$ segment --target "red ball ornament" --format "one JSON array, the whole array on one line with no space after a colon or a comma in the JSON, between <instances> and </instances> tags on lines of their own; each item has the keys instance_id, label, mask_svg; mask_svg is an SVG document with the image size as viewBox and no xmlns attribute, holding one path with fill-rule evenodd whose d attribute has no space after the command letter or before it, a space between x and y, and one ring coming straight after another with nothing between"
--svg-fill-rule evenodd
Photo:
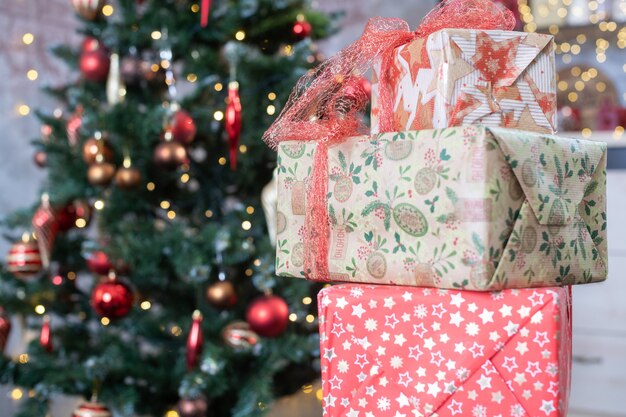
<instances>
[{"instance_id":1,"label":"red ball ornament","mask_svg":"<svg viewBox=\"0 0 626 417\"><path fill-rule=\"evenodd\" d=\"M85 201L77 200L68 204L57 212L57 217L58 227L60 231L67 231L77 226L77 220L81 219L85 222L80 227L86 227L90 221L92 213L92 207Z\"/></svg>"},{"instance_id":2,"label":"red ball ornament","mask_svg":"<svg viewBox=\"0 0 626 417\"><path fill-rule=\"evenodd\" d=\"M311 32L312 28L311 24L305 20L299 20L294 23L292 30L293 34L299 39L303 39L309 36Z\"/></svg>"},{"instance_id":3,"label":"red ball ornament","mask_svg":"<svg viewBox=\"0 0 626 417\"><path fill-rule=\"evenodd\" d=\"M19 278L26 279L32 278L42 270L43 266L40 250L36 241L21 241L12 245L6 259L7 267L8 271Z\"/></svg>"},{"instance_id":4,"label":"red ball ornament","mask_svg":"<svg viewBox=\"0 0 626 417\"><path fill-rule=\"evenodd\" d=\"M266 337L275 337L279 335L286 329L288 322L289 307L283 298L273 295L261 297L252 302L247 311L246 315L246 319L252 330L261 336Z\"/></svg>"},{"instance_id":5,"label":"red ball ornament","mask_svg":"<svg viewBox=\"0 0 626 417\"><path fill-rule=\"evenodd\" d=\"M112 319L117 319L126 316L131 310L133 303L133 294L130 288L124 283L118 280L114 273L110 273L108 277L96 286L93 291L91 297L91 304L98 315Z\"/></svg>"},{"instance_id":6,"label":"red ball ornament","mask_svg":"<svg viewBox=\"0 0 626 417\"><path fill-rule=\"evenodd\" d=\"M79 68L84 78L91 81L102 81L106 80L109 72L110 62L110 58L107 52L101 48L97 50L87 51L81 54L79 62Z\"/></svg>"},{"instance_id":7,"label":"red ball ornament","mask_svg":"<svg viewBox=\"0 0 626 417\"><path fill-rule=\"evenodd\" d=\"M72 412L72 417L112 417L112 415L108 408L104 405L99 403L93 402L87 402L82 404Z\"/></svg>"},{"instance_id":8,"label":"red ball ornament","mask_svg":"<svg viewBox=\"0 0 626 417\"><path fill-rule=\"evenodd\" d=\"M91 37L86 37L83 41L81 46L82 52L85 52L98 50L103 48L103 47L101 43L97 38Z\"/></svg>"},{"instance_id":9,"label":"red ball ornament","mask_svg":"<svg viewBox=\"0 0 626 417\"><path fill-rule=\"evenodd\" d=\"M90 255L86 261L88 269L95 274L103 275L107 275L114 267L110 261L108 256L105 252L101 251L93 251Z\"/></svg>"},{"instance_id":10,"label":"red ball ornament","mask_svg":"<svg viewBox=\"0 0 626 417\"><path fill-rule=\"evenodd\" d=\"M194 139L197 131L195 123L191 116L184 110L178 110L174 115L172 119L171 133L174 140L184 145L189 145Z\"/></svg>"}]
</instances>

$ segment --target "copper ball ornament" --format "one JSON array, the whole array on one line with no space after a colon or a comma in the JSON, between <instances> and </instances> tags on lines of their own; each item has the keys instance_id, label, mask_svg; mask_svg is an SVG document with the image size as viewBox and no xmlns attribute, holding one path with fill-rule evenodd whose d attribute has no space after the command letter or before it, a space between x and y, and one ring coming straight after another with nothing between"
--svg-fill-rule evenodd
<instances>
[{"instance_id":1,"label":"copper ball ornament","mask_svg":"<svg viewBox=\"0 0 626 417\"><path fill-rule=\"evenodd\" d=\"M123 167L118 169L115 175L115 185L119 188L123 190L129 190L135 188L140 185L142 179L141 174L139 170L133 167Z\"/></svg>"},{"instance_id":2,"label":"copper ball ornament","mask_svg":"<svg viewBox=\"0 0 626 417\"><path fill-rule=\"evenodd\" d=\"M177 408L178 408L178 413L180 417L205 417L208 410L208 402L205 396L200 396L192 399L183 399L179 400Z\"/></svg>"},{"instance_id":3,"label":"copper ball ornament","mask_svg":"<svg viewBox=\"0 0 626 417\"><path fill-rule=\"evenodd\" d=\"M103 139L89 138L84 142L82 152L83 160L88 164L92 164L96 162L98 158L98 155L101 155L102 160L106 162L111 162L113 159L113 151L111 146L107 139Z\"/></svg>"},{"instance_id":4,"label":"copper ball ornament","mask_svg":"<svg viewBox=\"0 0 626 417\"><path fill-rule=\"evenodd\" d=\"M98 82L106 80L109 72L110 64L110 58L108 53L102 49L96 49L98 50L87 51L82 53L79 59L79 68L84 78L90 81Z\"/></svg>"},{"instance_id":5,"label":"copper ball ornament","mask_svg":"<svg viewBox=\"0 0 626 417\"><path fill-rule=\"evenodd\" d=\"M36 241L19 241L12 245L6 258L6 266L8 271L18 278L27 279L35 277L43 268L43 264L39 247Z\"/></svg>"},{"instance_id":6,"label":"copper ball ornament","mask_svg":"<svg viewBox=\"0 0 626 417\"><path fill-rule=\"evenodd\" d=\"M132 308L134 297L132 292L128 285L118 280L115 274L109 274L109 276L96 286L93 290L91 297L91 305L98 315L112 319L118 319L126 316Z\"/></svg>"},{"instance_id":7,"label":"copper ball ornament","mask_svg":"<svg viewBox=\"0 0 626 417\"><path fill-rule=\"evenodd\" d=\"M237 350L248 350L254 347L259 341L259 336L252 330L247 322L241 321L235 321L225 327L222 332L222 338L225 344Z\"/></svg>"},{"instance_id":8,"label":"copper ball ornament","mask_svg":"<svg viewBox=\"0 0 626 417\"><path fill-rule=\"evenodd\" d=\"M166 169L174 169L181 165L186 161L187 153L183 145L178 142L172 141L166 141L161 143L155 148L154 155L154 162L159 166Z\"/></svg>"},{"instance_id":9,"label":"copper ball ornament","mask_svg":"<svg viewBox=\"0 0 626 417\"><path fill-rule=\"evenodd\" d=\"M38 167L43 168L47 166L47 156L46 152L42 151L38 151L34 154L33 158L34 162Z\"/></svg>"},{"instance_id":10,"label":"copper ball ornament","mask_svg":"<svg viewBox=\"0 0 626 417\"><path fill-rule=\"evenodd\" d=\"M112 415L108 408L104 405L99 403L93 402L86 402L79 405L72 413L72 417L112 417Z\"/></svg>"},{"instance_id":11,"label":"copper ball ornament","mask_svg":"<svg viewBox=\"0 0 626 417\"><path fill-rule=\"evenodd\" d=\"M171 133L174 140L183 144L184 145L189 145L194 140L197 130L195 122L188 112L184 110L179 110L174 115L172 119Z\"/></svg>"},{"instance_id":12,"label":"copper ball ornament","mask_svg":"<svg viewBox=\"0 0 626 417\"><path fill-rule=\"evenodd\" d=\"M109 257L105 252L101 251L93 251L86 260L87 268L93 273L101 275L107 275L114 267L113 263L110 261Z\"/></svg>"},{"instance_id":13,"label":"copper ball ornament","mask_svg":"<svg viewBox=\"0 0 626 417\"><path fill-rule=\"evenodd\" d=\"M237 302L237 295L233 284L229 281L219 281L207 287L206 295L208 302L214 307L220 309L227 309L233 307Z\"/></svg>"},{"instance_id":14,"label":"copper ball ornament","mask_svg":"<svg viewBox=\"0 0 626 417\"><path fill-rule=\"evenodd\" d=\"M116 169L115 165L109 162L97 162L89 166L87 174L87 178L90 184L98 186L105 186L110 184L115 175Z\"/></svg>"},{"instance_id":15,"label":"copper ball ornament","mask_svg":"<svg viewBox=\"0 0 626 417\"><path fill-rule=\"evenodd\" d=\"M246 319L249 324L251 329L261 336L266 337L275 337L279 335L286 329L288 323L289 307L283 298L274 295L260 297L253 301L246 313Z\"/></svg>"}]
</instances>

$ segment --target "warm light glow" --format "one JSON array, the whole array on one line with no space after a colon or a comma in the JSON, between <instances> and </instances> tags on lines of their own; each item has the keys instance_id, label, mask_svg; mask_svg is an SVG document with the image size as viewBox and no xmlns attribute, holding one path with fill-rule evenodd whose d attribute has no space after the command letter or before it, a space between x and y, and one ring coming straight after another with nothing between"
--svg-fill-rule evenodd
<instances>
[{"instance_id":1,"label":"warm light glow","mask_svg":"<svg viewBox=\"0 0 626 417\"><path fill-rule=\"evenodd\" d=\"M324 400L323 399L323 391L322 389L318 389L317 391L316 389L316 398L320 401Z\"/></svg>"},{"instance_id":2,"label":"warm light glow","mask_svg":"<svg viewBox=\"0 0 626 417\"><path fill-rule=\"evenodd\" d=\"M224 114L223 112L218 110L218 111L215 112L213 116L216 121L220 121L223 120L224 116Z\"/></svg>"},{"instance_id":3,"label":"warm light glow","mask_svg":"<svg viewBox=\"0 0 626 417\"><path fill-rule=\"evenodd\" d=\"M28 363L29 359L29 355L26 353L22 353L24 354L20 354L18 358L19 363L24 364Z\"/></svg>"},{"instance_id":4,"label":"warm light glow","mask_svg":"<svg viewBox=\"0 0 626 417\"><path fill-rule=\"evenodd\" d=\"M87 223L86 219L80 218L75 221L76 228L82 228L86 227Z\"/></svg>"},{"instance_id":5,"label":"warm light glow","mask_svg":"<svg viewBox=\"0 0 626 417\"><path fill-rule=\"evenodd\" d=\"M578 45L573 45L572 44L571 49L572 54L577 55L581 52L581 47Z\"/></svg>"},{"instance_id":6,"label":"warm light glow","mask_svg":"<svg viewBox=\"0 0 626 417\"><path fill-rule=\"evenodd\" d=\"M252 225L251 222L246 220L247 221L243 221L241 226L243 230L247 231L251 229Z\"/></svg>"},{"instance_id":7,"label":"warm light glow","mask_svg":"<svg viewBox=\"0 0 626 417\"><path fill-rule=\"evenodd\" d=\"M197 81L197 75L193 73L191 73L187 75L187 81L191 82L192 83Z\"/></svg>"},{"instance_id":8,"label":"warm light glow","mask_svg":"<svg viewBox=\"0 0 626 417\"><path fill-rule=\"evenodd\" d=\"M289 320L293 322L295 322L297 319L297 314L293 313L292 312L289 316Z\"/></svg>"},{"instance_id":9,"label":"warm light glow","mask_svg":"<svg viewBox=\"0 0 626 417\"><path fill-rule=\"evenodd\" d=\"M63 112L60 108L56 108L53 112L53 116L58 119L59 118L61 118L63 114Z\"/></svg>"},{"instance_id":10,"label":"warm light glow","mask_svg":"<svg viewBox=\"0 0 626 417\"><path fill-rule=\"evenodd\" d=\"M306 321L309 323L313 323L315 320L315 316L314 316L310 314L306 316Z\"/></svg>"},{"instance_id":11,"label":"warm light glow","mask_svg":"<svg viewBox=\"0 0 626 417\"><path fill-rule=\"evenodd\" d=\"M178 412L174 410L170 410L166 412L165 417L180 417ZM193 6L198 6L196 5L195 5Z\"/></svg>"},{"instance_id":12,"label":"warm light glow","mask_svg":"<svg viewBox=\"0 0 626 417\"><path fill-rule=\"evenodd\" d=\"M97 210L101 210L103 209L105 205L103 200L96 200L94 203L94 208Z\"/></svg>"},{"instance_id":13,"label":"warm light glow","mask_svg":"<svg viewBox=\"0 0 626 417\"><path fill-rule=\"evenodd\" d=\"M302 389L303 393L307 394L312 393L313 389L313 386L309 384L302 386Z\"/></svg>"},{"instance_id":14,"label":"warm light glow","mask_svg":"<svg viewBox=\"0 0 626 417\"><path fill-rule=\"evenodd\" d=\"M576 81L574 85L575 89L578 91L582 91L585 87L585 83L582 81Z\"/></svg>"},{"instance_id":15,"label":"warm light glow","mask_svg":"<svg viewBox=\"0 0 626 417\"><path fill-rule=\"evenodd\" d=\"M167 212L167 217L171 220L173 220L176 216L176 212L172 210L171 210Z\"/></svg>"},{"instance_id":16,"label":"warm light glow","mask_svg":"<svg viewBox=\"0 0 626 417\"><path fill-rule=\"evenodd\" d=\"M587 128L583 128L581 133L584 139L585 138L590 138L592 134L592 133L591 129Z\"/></svg>"},{"instance_id":17,"label":"warm light glow","mask_svg":"<svg viewBox=\"0 0 626 417\"><path fill-rule=\"evenodd\" d=\"M624 134L624 127L620 126L617 126L614 131L613 134L613 138L616 140L622 139L622 138Z\"/></svg>"},{"instance_id":18,"label":"warm light glow","mask_svg":"<svg viewBox=\"0 0 626 417\"><path fill-rule=\"evenodd\" d=\"M235 33L235 39L239 41L243 41L245 39L246 35L244 31L242 30L240 30Z\"/></svg>"},{"instance_id":19,"label":"warm light glow","mask_svg":"<svg viewBox=\"0 0 626 417\"><path fill-rule=\"evenodd\" d=\"M302 299L302 303L306 305L310 305L312 302L312 298L307 296Z\"/></svg>"},{"instance_id":20,"label":"warm light glow","mask_svg":"<svg viewBox=\"0 0 626 417\"><path fill-rule=\"evenodd\" d=\"M598 82L596 85L596 87L597 91L601 93L605 91L606 89L606 84L603 82Z\"/></svg>"},{"instance_id":21,"label":"warm light glow","mask_svg":"<svg viewBox=\"0 0 626 417\"><path fill-rule=\"evenodd\" d=\"M30 112L30 107L27 105L23 104L18 106L17 111L21 116L27 116Z\"/></svg>"},{"instance_id":22,"label":"warm light glow","mask_svg":"<svg viewBox=\"0 0 626 417\"><path fill-rule=\"evenodd\" d=\"M183 183L187 183L190 179L190 178L189 174L185 173L181 175L180 181Z\"/></svg>"},{"instance_id":23,"label":"warm light glow","mask_svg":"<svg viewBox=\"0 0 626 417\"><path fill-rule=\"evenodd\" d=\"M180 336L182 333L182 329L178 326L173 326L171 329L171 333L175 336Z\"/></svg>"},{"instance_id":24,"label":"warm light glow","mask_svg":"<svg viewBox=\"0 0 626 417\"><path fill-rule=\"evenodd\" d=\"M548 30L550 34L555 35L559 32L559 27L556 25L551 25Z\"/></svg>"},{"instance_id":25,"label":"warm light glow","mask_svg":"<svg viewBox=\"0 0 626 417\"><path fill-rule=\"evenodd\" d=\"M255 259L253 263L254 265L258 267L261 266L261 260L259 259Z\"/></svg>"},{"instance_id":26,"label":"warm light glow","mask_svg":"<svg viewBox=\"0 0 626 417\"><path fill-rule=\"evenodd\" d=\"M101 320L101 324L104 326L108 326L110 323L110 319L106 317L102 317Z\"/></svg>"},{"instance_id":27,"label":"warm light glow","mask_svg":"<svg viewBox=\"0 0 626 417\"><path fill-rule=\"evenodd\" d=\"M107 17L112 15L114 13L114 9L111 5L107 4L102 9L102 14Z\"/></svg>"},{"instance_id":28,"label":"warm light glow","mask_svg":"<svg viewBox=\"0 0 626 417\"><path fill-rule=\"evenodd\" d=\"M67 278L70 280L75 280L76 278L76 273L72 271L71 271L67 273Z\"/></svg>"},{"instance_id":29,"label":"warm light glow","mask_svg":"<svg viewBox=\"0 0 626 417\"><path fill-rule=\"evenodd\" d=\"M27 72L27 78L32 81L36 80L38 77L38 73L36 70L32 69L28 71Z\"/></svg>"},{"instance_id":30,"label":"warm light glow","mask_svg":"<svg viewBox=\"0 0 626 417\"><path fill-rule=\"evenodd\" d=\"M215 84L214 89L219 92L220 90L221 92L223 88L223 84L218 82L218 83Z\"/></svg>"},{"instance_id":31,"label":"warm light glow","mask_svg":"<svg viewBox=\"0 0 626 417\"><path fill-rule=\"evenodd\" d=\"M207 218L211 218L213 216L213 212L211 210L207 210L205 211L205 215Z\"/></svg>"},{"instance_id":32,"label":"warm light glow","mask_svg":"<svg viewBox=\"0 0 626 417\"><path fill-rule=\"evenodd\" d=\"M253 206L249 206L246 208L246 212L249 214L253 214L255 210Z\"/></svg>"},{"instance_id":33,"label":"warm light glow","mask_svg":"<svg viewBox=\"0 0 626 417\"><path fill-rule=\"evenodd\" d=\"M155 184L152 182L148 182L146 185L147 190L149 191L153 191L155 188Z\"/></svg>"},{"instance_id":34,"label":"warm light glow","mask_svg":"<svg viewBox=\"0 0 626 417\"><path fill-rule=\"evenodd\" d=\"M159 66L159 65L155 63L156 64L152 64L150 68L152 72L158 72L160 67Z\"/></svg>"},{"instance_id":35,"label":"warm light glow","mask_svg":"<svg viewBox=\"0 0 626 417\"><path fill-rule=\"evenodd\" d=\"M226 165L227 161L225 157L220 157L218 160L219 165Z\"/></svg>"},{"instance_id":36,"label":"warm light glow","mask_svg":"<svg viewBox=\"0 0 626 417\"><path fill-rule=\"evenodd\" d=\"M146 301L141 302L140 307L143 310L149 310L151 307L151 302L146 300Z\"/></svg>"},{"instance_id":37,"label":"warm light glow","mask_svg":"<svg viewBox=\"0 0 626 417\"><path fill-rule=\"evenodd\" d=\"M566 54L562 56L562 59L563 63L568 64L570 63L572 59L571 55L567 54Z\"/></svg>"},{"instance_id":38,"label":"warm light glow","mask_svg":"<svg viewBox=\"0 0 626 417\"><path fill-rule=\"evenodd\" d=\"M580 34L576 36L576 41L580 44L584 44L586 42L587 38L585 34Z\"/></svg>"},{"instance_id":39,"label":"warm light glow","mask_svg":"<svg viewBox=\"0 0 626 417\"><path fill-rule=\"evenodd\" d=\"M557 86L560 91L566 91L568 88L568 84L567 82L562 80L558 82Z\"/></svg>"},{"instance_id":40,"label":"warm light glow","mask_svg":"<svg viewBox=\"0 0 626 417\"><path fill-rule=\"evenodd\" d=\"M170 208L171 206L170 202L166 200L164 200L160 202L160 207L165 210Z\"/></svg>"},{"instance_id":41,"label":"warm light glow","mask_svg":"<svg viewBox=\"0 0 626 417\"><path fill-rule=\"evenodd\" d=\"M568 100L572 102L576 102L578 99L578 94L575 92L570 92L568 95Z\"/></svg>"},{"instance_id":42,"label":"warm light glow","mask_svg":"<svg viewBox=\"0 0 626 417\"><path fill-rule=\"evenodd\" d=\"M270 92L268 95L268 99L271 100L275 100L277 96L276 95L274 92Z\"/></svg>"},{"instance_id":43,"label":"warm light glow","mask_svg":"<svg viewBox=\"0 0 626 417\"><path fill-rule=\"evenodd\" d=\"M596 55L597 62L598 61L600 63L604 63L606 60L606 55L603 53Z\"/></svg>"},{"instance_id":44,"label":"warm light glow","mask_svg":"<svg viewBox=\"0 0 626 417\"><path fill-rule=\"evenodd\" d=\"M253 274L253 270L251 268L247 268L245 271L245 275L248 277L251 277Z\"/></svg>"},{"instance_id":45,"label":"warm light glow","mask_svg":"<svg viewBox=\"0 0 626 417\"><path fill-rule=\"evenodd\" d=\"M274 105L268 105L266 110L268 115L274 115L276 111L276 109Z\"/></svg>"},{"instance_id":46,"label":"warm light glow","mask_svg":"<svg viewBox=\"0 0 626 417\"><path fill-rule=\"evenodd\" d=\"M161 37L162 35L160 31L153 31L151 34L151 38L155 40L161 39Z\"/></svg>"},{"instance_id":47,"label":"warm light glow","mask_svg":"<svg viewBox=\"0 0 626 417\"><path fill-rule=\"evenodd\" d=\"M44 306L40 304L41 305L37 305L34 310L35 310L36 313L41 315L45 313L46 310Z\"/></svg>"},{"instance_id":48,"label":"warm light glow","mask_svg":"<svg viewBox=\"0 0 626 417\"><path fill-rule=\"evenodd\" d=\"M197 4L193 4L191 7L191 11L194 13L198 13L200 9L199 5ZM174 417L169 415L166 417Z\"/></svg>"},{"instance_id":49,"label":"warm light glow","mask_svg":"<svg viewBox=\"0 0 626 417\"><path fill-rule=\"evenodd\" d=\"M247 146L245 145L240 145L239 147L239 151L240 153L245 154L247 151Z\"/></svg>"},{"instance_id":50,"label":"warm light glow","mask_svg":"<svg viewBox=\"0 0 626 417\"><path fill-rule=\"evenodd\" d=\"M21 389L17 388L14 388L11 392L10 394L12 399L16 401L21 399L23 397L23 393Z\"/></svg>"},{"instance_id":51,"label":"warm light glow","mask_svg":"<svg viewBox=\"0 0 626 417\"><path fill-rule=\"evenodd\" d=\"M34 35L31 33L25 33L22 37L22 42L27 45L29 45L33 43L34 41Z\"/></svg>"},{"instance_id":52,"label":"warm light glow","mask_svg":"<svg viewBox=\"0 0 626 417\"><path fill-rule=\"evenodd\" d=\"M291 56L293 53L293 47L291 45L287 45L283 47L283 52L285 56Z\"/></svg>"}]
</instances>

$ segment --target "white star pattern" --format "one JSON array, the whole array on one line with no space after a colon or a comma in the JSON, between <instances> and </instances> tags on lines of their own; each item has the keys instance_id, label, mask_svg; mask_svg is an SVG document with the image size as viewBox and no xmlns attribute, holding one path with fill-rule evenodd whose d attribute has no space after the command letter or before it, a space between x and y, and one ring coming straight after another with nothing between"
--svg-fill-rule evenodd
<instances>
[{"instance_id":1,"label":"white star pattern","mask_svg":"<svg viewBox=\"0 0 626 417\"><path fill-rule=\"evenodd\" d=\"M534 292L529 298L529 300L531 303L533 307L534 307L538 305L542 305L543 303L544 293L536 292Z\"/></svg>"},{"instance_id":2,"label":"white star pattern","mask_svg":"<svg viewBox=\"0 0 626 417\"><path fill-rule=\"evenodd\" d=\"M565 292L561 289L506 290L496 293L476 293L465 291L446 291L407 287L356 285L361 291L343 290L355 285L340 285L324 289L320 295L320 316L321 362L325 417L348 417L350 412L357 417L419 417L448 415L452 417L558 417L557 405L564 392L559 379L565 364L559 355L561 349L556 331L567 331L568 322L560 317ZM530 299L533 294L541 294L545 303L549 291L551 302L543 304L540 295ZM528 406L517 408L517 401L527 401Z\"/></svg>"}]
</instances>

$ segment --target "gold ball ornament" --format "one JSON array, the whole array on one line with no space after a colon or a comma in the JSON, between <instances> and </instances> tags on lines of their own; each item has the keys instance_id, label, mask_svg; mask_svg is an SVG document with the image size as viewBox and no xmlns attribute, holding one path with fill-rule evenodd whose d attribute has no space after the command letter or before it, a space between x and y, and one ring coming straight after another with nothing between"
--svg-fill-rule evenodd
<instances>
[{"instance_id":1,"label":"gold ball ornament","mask_svg":"<svg viewBox=\"0 0 626 417\"><path fill-rule=\"evenodd\" d=\"M181 399L178 404L178 413L180 417L205 417L208 409L208 402L205 396L201 396L193 399Z\"/></svg>"},{"instance_id":2,"label":"gold ball ornament","mask_svg":"<svg viewBox=\"0 0 626 417\"><path fill-rule=\"evenodd\" d=\"M227 309L233 307L237 302L237 295L233 284L229 281L219 281L207 287L206 295L209 303L216 308L221 309Z\"/></svg>"},{"instance_id":3,"label":"gold ball ornament","mask_svg":"<svg viewBox=\"0 0 626 417\"><path fill-rule=\"evenodd\" d=\"M154 162L159 166L166 169L175 169L184 163L187 157L187 153L183 145L174 141L161 142L155 149L154 154Z\"/></svg>"},{"instance_id":4,"label":"gold ball ornament","mask_svg":"<svg viewBox=\"0 0 626 417\"><path fill-rule=\"evenodd\" d=\"M142 179L141 174L139 170L133 167L123 167L118 169L115 175L115 185L119 188L125 190L133 189L140 185Z\"/></svg>"},{"instance_id":5,"label":"gold ball ornament","mask_svg":"<svg viewBox=\"0 0 626 417\"><path fill-rule=\"evenodd\" d=\"M88 164L92 164L96 162L100 154L104 162L111 162L113 159L113 151L108 141L104 139L88 138L83 145L83 160Z\"/></svg>"},{"instance_id":6,"label":"gold ball ornament","mask_svg":"<svg viewBox=\"0 0 626 417\"><path fill-rule=\"evenodd\" d=\"M97 162L89 166L87 174L87 178L90 184L100 186L105 186L111 183L115 175L116 169L114 165L108 162Z\"/></svg>"},{"instance_id":7,"label":"gold ball ornament","mask_svg":"<svg viewBox=\"0 0 626 417\"><path fill-rule=\"evenodd\" d=\"M72 417L112 417L112 414L107 407L103 404L95 402L86 402L79 405L72 413Z\"/></svg>"}]
</instances>

